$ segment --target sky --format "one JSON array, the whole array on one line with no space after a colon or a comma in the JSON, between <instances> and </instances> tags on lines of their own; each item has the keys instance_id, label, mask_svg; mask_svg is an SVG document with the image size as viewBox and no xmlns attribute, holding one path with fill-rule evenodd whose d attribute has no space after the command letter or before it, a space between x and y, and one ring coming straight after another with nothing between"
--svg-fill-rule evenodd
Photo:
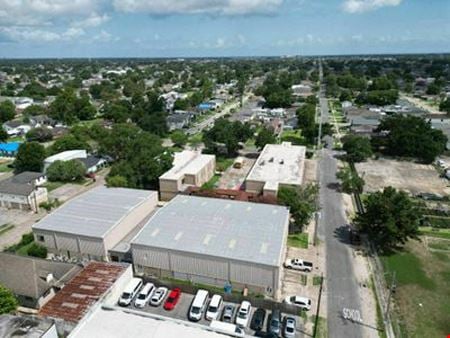
<instances>
[{"instance_id":1,"label":"sky","mask_svg":"<svg viewBox=\"0 0 450 338\"><path fill-rule=\"evenodd\" d=\"M319 55L406 53L433 53L450 52L450 0L0 0L0 58L83 57L199 57L236 56Z\"/></svg>"}]
</instances>

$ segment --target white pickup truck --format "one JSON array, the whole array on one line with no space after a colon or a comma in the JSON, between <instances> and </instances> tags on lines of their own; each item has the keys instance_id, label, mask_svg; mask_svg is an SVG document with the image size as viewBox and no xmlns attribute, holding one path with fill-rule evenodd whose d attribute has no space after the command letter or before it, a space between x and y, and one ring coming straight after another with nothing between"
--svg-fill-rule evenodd
<instances>
[{"instance_id":1,"label":"white pickup truck","mask_svg":"<svg viewBox=\"0 0 450 338\"><path fill-rule=\"evenodd\" d=\"M290 269L308 272L311 272L313 268L313 264L310 262L305 261L301 259L293 258L295 259L289 259L284 263L284 267Z\"/></svg>"}]
</instances>

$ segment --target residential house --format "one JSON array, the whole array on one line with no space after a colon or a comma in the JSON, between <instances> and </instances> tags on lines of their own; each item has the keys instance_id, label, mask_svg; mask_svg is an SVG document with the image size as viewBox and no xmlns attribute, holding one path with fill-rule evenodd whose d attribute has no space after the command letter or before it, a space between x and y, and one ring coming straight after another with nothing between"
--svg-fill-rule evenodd
<instances>
[{"instance_id":1,"label":"residential house","mask_svg":"<svg viewBox=\"0 0 450 338\"><path fill-rule=\"evenodd\" d=\"M48 201L47 189L41 185L47 181L45 174L34 172L24 172L1 181L0 182L0 207L15 209L38 211L39 206L40 204Z\"/></svg>"}]
</instances>

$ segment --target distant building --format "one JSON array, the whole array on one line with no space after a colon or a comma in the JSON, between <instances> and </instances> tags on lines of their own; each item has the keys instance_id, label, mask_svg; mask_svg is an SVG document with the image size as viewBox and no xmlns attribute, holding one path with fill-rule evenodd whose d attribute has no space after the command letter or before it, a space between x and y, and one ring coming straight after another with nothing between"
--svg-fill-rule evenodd
<instances>
[{"instance_id":1,"label":"distant building","mask_svg":"<svg viewBox=\"0 0 450 338\"><path fill-rule=\"evenodd\" d=\"M174 112L176 113L169 114L167 118L167 123L169 130L170 131L182 129L188 126L191 121L193 114L189 112Z\"/></svg>"},{"instance_id":2,"label":"distant building","mask_svg":"<svg viewBox=\"0 0 450 338\"><path fill-rule=\"evenodd\" d=\"M21 98L19 98L15 100L15 103L16 109L21 111L27 108L33 104L34 102L35 101L31 98L25 97Z\"/></svg>"},{"instance_id":3,"label":"distant building","mask_svg":"<svg viewBox=\"0 0 450 338\"><path fill-rule=\"evenodd\" d=\"M27 133L27 132L33 128L30 125L18 120L14 120L12 121L8 121L4 123L3 124L3 129L7 132L8 136L14 136L23 135Z\"/></svg>"},{"instance_id":4,"label":"distant building","mask_svg":"<svg viewBox=\"0 0 450 338\"><path fill-rule=\"evenodd\" d=\"M6 208L14 209L38 211L39 206L40 204L48 201L47 189L45 187L41 187L47 180L46 176L42 173L30 172L23 172L19 174L1 181L0 182L0 206Z\"/></svg>"},{"instance_id":5,"label":"distant building","mask_svg":"<svg viewBox=\"0 0 450 338\"><path fill-rule=\"evenodd\" d=\"M66 151L47 157L44 161L44 171L45 173L50 165L57 161L63 161L78 160L84 164L86 168L86 173L95 173L100 169L105 167L107 164L107 160L93 155L89 155L86 150L70 150Z\"/></svg>"},{"instance_id":6,"label":"distant building","mask_svg":"<svg viewBox=\"0 0 450 338\"><path fill-rule=\"evenodd\" d=\"M281 286L281 266L285 258L289 219L289 210L283 206L236 201L221 199L178 195L165 206L158 210L131 242L133 260L135 271L145 275L174 278L223 287L230 284L234 289L241 290L246 287L255 292L276 297Z\"/></svg>"},{"instance_id":7,"label":"distant building","mask_svg":"<svg viewBox=\"0 0 450 338\"><path fill-rule=\"evenodd\" d=\"M106 261L111 260L107 251L115 246L155 209L158 201L158 195L156 191L119 188L96 187L64 204L56 210L32 226L33 232L36 242L47 247L50 253L60 256L80 260L86 259L102 260Z\"/></svg>"},{"instance_id":8,"label":"distant building","mask_svg":"<svg viewBox=\"0 0 450 338\"><path fill-rule=\"evenodd\" d=\"M39 309L42 306L58 292L75 274L81 270L80 266L63 262L48 260L26 256L22 256L8 253L0 253L0 284L11 290L19 301L19 304L24 307Z\"/></svg>"},{"instance_id":9,"label":"distant building","mask_svg":"<svg viewBox=\"0 0 450 338\"><path fill-rule=\"evenodd\" d=\"M278 189L282 186L289 186L294 187L302 185L304 172L306 147L293 145L289 142L284 142L281 144L267 144L264 148L247 177L245 181L245 189L247 192L266 195L277 195Z\"/></svg>"},{"instance_id":10,"label":"distant building","mask_svg":"<svg viewBox=\"0 0 450 338\"><path fill-rule=\"evenodd\" d=\"M199 187L210 180L214 175L216 162L215 155L210 155L202 154L198 152L185 150L181 152L175 153L173 167L168 171L159 177L159 182L161 198L163 200L169 200L179 193L186 190L190 186L195 186Z\"/></svg>"}]
</instances>

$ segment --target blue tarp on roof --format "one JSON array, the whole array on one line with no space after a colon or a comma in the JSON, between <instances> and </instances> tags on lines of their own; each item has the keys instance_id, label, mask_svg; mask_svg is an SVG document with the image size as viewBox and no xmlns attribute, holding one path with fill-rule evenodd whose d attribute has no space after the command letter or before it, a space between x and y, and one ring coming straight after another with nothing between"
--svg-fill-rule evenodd
<instances>
[{"instance_id":1,"label":"blue tarp on roof","mask_svg":"<svg viewBox=\"0 0 450 338\"><path fill-rule=\"evenodd\" d=\"M16 154L21 143L19 142L11 142L9 143L0 143L0 155L14 155Z\"/></svg>"},{"instance_id":2,"label":"blue tarp on roof","mask_svg":"<svg viewBox=\"0 0 450 338\"><path fill-rule=\"evenodd\" d=\"M202 110L206 110L213 109L215 107L214 103L208 102L203 102L205 103L201 103L198 105L198 109Z\"/></svg>"}]
</instances>

